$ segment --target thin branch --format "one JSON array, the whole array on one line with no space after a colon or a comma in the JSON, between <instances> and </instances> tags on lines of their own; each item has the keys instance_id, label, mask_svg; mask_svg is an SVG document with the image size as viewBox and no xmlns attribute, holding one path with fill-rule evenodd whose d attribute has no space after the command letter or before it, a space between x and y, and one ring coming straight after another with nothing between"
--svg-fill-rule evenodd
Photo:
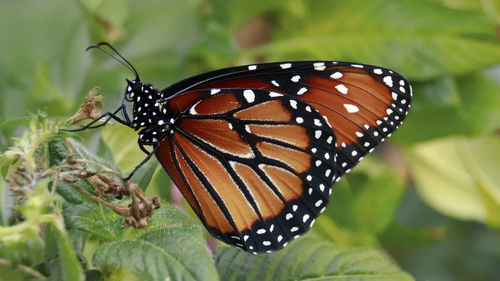
<instances>
[{"instance_id":1,"label":"thin branch","mask_svg":"<svg viewBox=\"0 0 500 281\"><path fill-rule=\"evenodd\" d=\"M35 270L30 267L21 264L17 264L17 265L15 268L40 280L44 280L42 281L48 280L46 276ZM0 258L0 264L3 265L11 267L15 264L14 263L8 260Z\"/></svg>"}]
</instances>

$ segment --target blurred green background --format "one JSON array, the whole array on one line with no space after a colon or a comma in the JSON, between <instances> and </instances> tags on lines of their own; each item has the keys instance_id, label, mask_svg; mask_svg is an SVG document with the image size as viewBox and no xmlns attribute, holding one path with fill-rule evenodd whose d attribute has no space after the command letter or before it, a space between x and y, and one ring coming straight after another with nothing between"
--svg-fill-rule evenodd
<instances>
[{"instance_id":1,"label":"blurred green background","mask_svg":"<svg viewBox=\"0 0 500 281\"><path fill-rule=\"evenodd\" d=\"M104 94L104 108L111 111L120 104L125 86L125 79L133 75L120 64L99 52L83 52L88 45L102 41L111 42L135 67L143 79L161 89L178 80L201 72L240 64L288 60L337 60L379 65L396 70L411 81L414 89L414 104L405 124L392 138L336 186L332 203L313 229L316 234L337 244L373 247L387 252L400 267L418 280L500 280L500 258L500 0L349 0L233 1L211 0L154 0L134 1L112 0L78 0L16 1L0 0L0 152L12 145L12 137L22 134L30 114L39 111L46 112L50 118L67 118L74 113L89 90L98 85ZM95 153L115 163L123 173L130 171L144 156L137 150L135 133L118 126L109 126L101 131L82 134L81 141ZM168 177L158 170L146 192L171 199ZM9 205L4 197L3 209Z\"/></svg>"}]
</instances>

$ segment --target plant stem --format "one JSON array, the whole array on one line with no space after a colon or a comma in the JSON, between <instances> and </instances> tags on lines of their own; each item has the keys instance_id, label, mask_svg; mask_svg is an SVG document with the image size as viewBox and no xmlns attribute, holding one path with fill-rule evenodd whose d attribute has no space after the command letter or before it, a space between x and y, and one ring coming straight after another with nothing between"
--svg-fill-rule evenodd
<instances>
[{"instance_id":1,"label":"plant stem","mask_svg":"<svg viewBox=\"0 0 500 281\"><path fill-rule=\"evenodd\" d=\"M43 281L48 280L46 276L45 276L39 272L27 266L20 264L19 264L14 268L18 270L19 270L36 278ZM11 267L13 266L13 263L11 261L4 259L0 258L0 265L3 265Z\"/></svg>"}]
</instances>

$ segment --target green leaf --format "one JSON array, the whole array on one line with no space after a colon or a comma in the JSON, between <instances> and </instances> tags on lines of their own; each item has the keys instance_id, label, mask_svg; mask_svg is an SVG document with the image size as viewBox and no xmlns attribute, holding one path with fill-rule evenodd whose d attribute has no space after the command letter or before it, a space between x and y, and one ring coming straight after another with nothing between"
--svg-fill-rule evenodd
<instances>
[{"instance_id":1,"label":"green leaf","mask_svg":"<svg viewBox=\"0 0 500 281\"><path fill-rule=\"evenodd\" d=\"M120 124L110 125L104 127L101 131L102 139L110 149L114 157L117 166L124 174L128 174L146 157L145 153L141 151L137 143L138 135L134 130Z\"/></svg>"},{"instance_id":2,"label":"green leaf","mask_svg":"<svg viewBox=\"0 0 500 281\"><path fill-rule=\"evenodd\" d=\"M80 0L79 2L93 14L97 17L99 17L115 25L121 26L129 15L129 4L121 0Z\"/></svg>"},{"instance_id":3,"label":"green leaf","mask_svg":"<svg viewBox=\"0 0 500 281\"><path fill-rule=\"evenodd\" d=\"M492 18L498 23L500 23L500 1L496 0L481 0L479 1L484 11L487 14Z\"/></svg>"},{"instance_id":4,"label":"green leaf","mask_svg":"<svg viewBox=\"0 0 500 281\"><path fill-rule=\"evenodd\" d=\"M214 69L227 67L227 62L235 59L238 55L238 48L232 36L225 27L217 23L209 21L205 26L201 37L200 38L199 42L190 49L190 59L193 63L194 67L193 72L203 72L209 69Z\"/></svg>"},{"instance_id":5,"label":"green leaf","mask_svg":"<svg viewBox=\"0 0 500 281\"><path fill-rule=\"evenodd\" d=\"M0 227L6 225L6 217L5 213L7 212L8 214L6 203L5 197L4 197L6 193L5 188L5 181L2 175L0 173Z\"/></svg>"},{"instance_id":6,"label":"green leaf","mask_svg":"<svg viewBox=\"0 0 500 281\"><path fill-rule=\"evenodd\" d=\"M97 237L106 241L112 241L118 239L125 230L121 228L122 218L110 209L99 204L91 199L87 196L66 183L62 182L57 185L57 193L66 200L63 205L63 214L67 229L77 229L81 231L95 235ZM49 143L49 149L51 165L56 165L65 159L68 152L62 141L59 140ZM68 142L75 156L80 159L86 159L95 161L106 165L105 161L94 156L78 143L68 138ZM89 185L87 181L82 180L77 183L79 187L93 194L93 187ZM97 167L91 167L93 170Z\"/></svg>"},{"instance_id":7,"label":"green leaf","mask_svg":"<svg viewBox=\"0 0 500 281\"><path fill-rule=\"evenodd\" d=\"M122 228L123 218L121 217L110 209L99 204L65 183L58 184L58 192L66 201L63 206L63 214L66 226L69 229L76 229L95 236L97 238L107 241L113 241L119 239L126 230ZM84 183L79 183L79 186L83 189L91 189L91 187Z\"/></svg>"},{"instance_id":8,"label":"green leaf","mask_svg":"<svg viewBox=\"0 0 500 281\"><path fill-rule=\"evenodd\" d=\"M68 238L68 237L57 228L49 224L46 229L45 236L46 247L45 250L45 267L49 275L49 280L56 281L75 280L83 280L83 276L81 268L74 251Z\"/></svg>"},{"instance_id":9,"label":"green leaf","mask_svg":"<svg viewBox=\"0 0 500 281\"><path fill-rule=\"evenodd\" d=\"M6 265L0 265L0 275L4 280L15 281L22 281L29 280L27 274L17 269L12 268L12 266Z\"/></svg>"},{"instance_id":10,"label":"green leaf","mask_svg":"<svg viewBox=\"0 0 500 281\"><path fill-rule=\"evenodd\" d=\"M35 85L29 95L27 103L29 107L32 111L41 110L45 111L50 114L59 115L67 113L71 105L71 101L64 97L59 88L54 83L49 71L49 67L48 63L42 62L37 68Z\"/></svg>"},{"instance_id":11,"label":"green leaf","mask_svg":"<svg viewBox=\"0 0 500 281\"><path fill-rule=\"evenodd\" d=\"M456 77L447 76L425 83L414 83L414 103L404 125L395 133L395 139L409 143L425 141L452 135L461 135L476 136L495 129L500 125L500 87L482 73L478 72Z\"/></svg>"},{"instance_id":12,"label":"green leaf","mask_svg":"<svg viewBox=\"0 0 500 281\"><path fill-rule=\"evenodd\" d=\"M472 139L456 138L436 141L420 145L414 148L412 155L413 161L412 170L416 185L421 196L430 206L447 215L461 219L482 221L494 227L500 227L500 177L497 171L500 166L500 139L497 135Z\"/></svg>"},{"instance_id":13,"label":"green leaf","mask_svg":"<svg viewBox=\"0 0 500 281\"><path fill-rule=\"evenodd\" d=\"M154 172L158 169L159 165L158 161L154 158L152 156L152 158L137 170L132 179L136 181L140 188L144 191L147 189L151 182L153 178Z\"/></svg>"},{"instance_id":14,"label":"green leaf","mask_svg":"<svg viewBox=\"0 0 500 281\"><path fill-rule=\"evenodd\" d=\"M171 194L171 185L172 183L170 177L164 169L162 165L158 165L156 170L152 176L150 183L147 187L146 194L153 194L157 195L161 198L166 199L170 202Z\"/></svg>"},{"instance_id":15,"label":"green leaf","mask_svg":"<svg viewBox=\"0 0 500 281\"><path fill-rule=\"evenodd\" d=\"M477 135L487 133L496 130L500 127L500 86L497 81L486 76L481 72L475 72L460 76L455 78L457 85L460 102L459 113L473 128L473 133Z\"/></svg>"},{"instance_id":16,"label":"green leaf","mask_svg":"<svg viewBox=\"0 0 500 281\"><path fill-rule=\"evenodd\" d=\"M500 63L500 47L496 43L494 22L480 12L452 10L428 1L413 1L407 0L395 1L387 0L335 2L325 0L311 2L304 8L304 12L298 16L286 12L282 20L282 29L277 30L276 39L267 45L250 50L244 54L252 57L264 55L270 60L313 59L329 59L354 61L390 67L406 75L413 80L423 80L437 77L447 74L462 74Z\"/></svg>"},{"instance_id":17,"label":"green leaf","mask_svg":"<svg viewBox=\"0 0 500 281\"><path fill-rule=\"evenodd\" d=\"M75 97L79 96L80 92L86 93L86 89L82 89L86 74L90 66L90 56L84 53L84 49L86 48L90 41L87 24L84 17L76 17L73 23L70 25L71 29L64 43L59 47L60 51L55 61L57 61L55 75L58 86L64 94L63 95L66 100L70 96L74 97L70 100L72 105L79 101Z\"/></svg>"},{"instance_id":18,"label":"green leaf","mask_svg":"<svg viewBox=\"0 0 500 281\"><path fill-rule=\"evenodd\" d=\"M157 227L157 229L148 231L134 239L109 243L99 247L94 254L92 261L94 265L105 269L110 266L123 268L131 272L142 280L219 280L210 253L204 241L202 227L173 207L169 208L161 213L157 213L152 217L157 221L148 227L149 229Z\"/></svg>"},{"instance_id":19,"label":"green leaf","mask_svg":"<svg viewBox=\"0 0 500 281\"><path fill-rule=\"evenodd\" d=\"M393 217L401 196L405 188L402 182L391 168L373 160L369 159L365 159L356 169L334 186L331 203L324 213L318 220L318 224L322 224L322 220L333 220L335 224L342 228L346 228L352 231L376 234L384 230L389 224Z\"/></svg>"},{"instance_id":20,"label":"green leaf","mask_svg":"<svg viewBox=\"0 0 500 281\"><path fill-rule=\"evenodd\" d=\"M286 5L285 1L274 0L262 2L256 2L241 0L228 1L220 0L209 0L207 4L211 6L204 7L211 20L216 20L223 23L231 29L233 30L239 27L251 18L261 16L274 10L279 9Z\"/></svg>"},{"instance_id":21,"label":"green leaf","mask_svg":"<svg viewBox=\"0 0 500 281\"><path fill-rule=\"evenodd\" d=\"M314 233L323 238L334 243L339 244L353 246L374 247L378 247L380 243L376 235L375 234L361 231L353 230L347 227L342 226L334 220L327 216L323 215L318 218L312 230Z\"/></svg>"},{"instance_id":22,"label":"green leaf","mask_svg":"<svg viewBox=\"0 0 500 281\"><path fill-rule=\"evenodd\" d=\"M383 245L385 249L390 248L390 249L405 250L417 250L432 244L438 240L443 238L444 231L439 232L438 230L434 229L421 229L414 227L412 227L393 221L389 227L380 235L380 241Z\"/></svg>"},{"instance_id":23,"label":"green leaf","mask_svg":"<svg viewBox=\"0 0 500 281\"><path fill-rule=\"evenodd\" d=\"M79 159L83 159L92 161L100 164L110 169L115 170L118 168L112 164L113 163L105 159L99 157L95 155L91 152L84 146L82 144L71 138L68 138L67 141L75 157ZM62 163L66 159L69 152L63 141L59 139L49 143L49 158L51 166L58 165ZM81 163L81 165L94 170L100 170L100 168L94 165L86 163Z\"/></svg>"},{"instance_id":24,"label":"green leaf","mask_svg":"<svg viewBox=\"0 0 500 281\"><path fill-rule=\"evenodd\" d=\"M384 254L374 249L360 248L351 248L341 245L336 245L314 237L306 236L295 241L282 250L271 254L253 255L235 248L222 247L217 250L215 256L215 261L221 280L257 280L261 281L268 280L360 280L386 280L414 280L411 276L401 270Z\"/></svg>"},{"instance_id":25,"label":"green leaf","mask_svg":"<svg viewBox=\"0 0 500 281\"><path fill-rule=\"evenodd\" d=\"M477 11L481 9L479 1L461 0L435 0L437 1L434 1L439 3L443 6L453 9L464 10L473 10Z\"/></svg>"}]
</instances>

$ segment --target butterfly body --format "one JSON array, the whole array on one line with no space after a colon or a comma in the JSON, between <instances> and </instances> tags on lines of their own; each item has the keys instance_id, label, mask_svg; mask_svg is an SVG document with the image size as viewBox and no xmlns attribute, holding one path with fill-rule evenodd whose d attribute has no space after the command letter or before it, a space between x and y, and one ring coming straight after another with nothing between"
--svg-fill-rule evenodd
<instances>
[{"instance_id":1,"label":"butterfly body","mask_svg":"<svg viewBox=\"0 0 500 281\"><path fill-rule=\"evenodd\" d=\"M254 253L268 252L282 248L290 241L308 231L316 219L329 203L333 184L352 168L379 143L399 127L409 110L411 99L411 87L405 79L393 71L380 67L342 62L320 61L305 61L248 65L217 70L188 78L159 91L137 79L128 83L124 99L134 103L130 126L139 132L139 145L147 153L145 146L150 146L159 160L210 233L222 241Z\"/></svg>"}]
</instances>

